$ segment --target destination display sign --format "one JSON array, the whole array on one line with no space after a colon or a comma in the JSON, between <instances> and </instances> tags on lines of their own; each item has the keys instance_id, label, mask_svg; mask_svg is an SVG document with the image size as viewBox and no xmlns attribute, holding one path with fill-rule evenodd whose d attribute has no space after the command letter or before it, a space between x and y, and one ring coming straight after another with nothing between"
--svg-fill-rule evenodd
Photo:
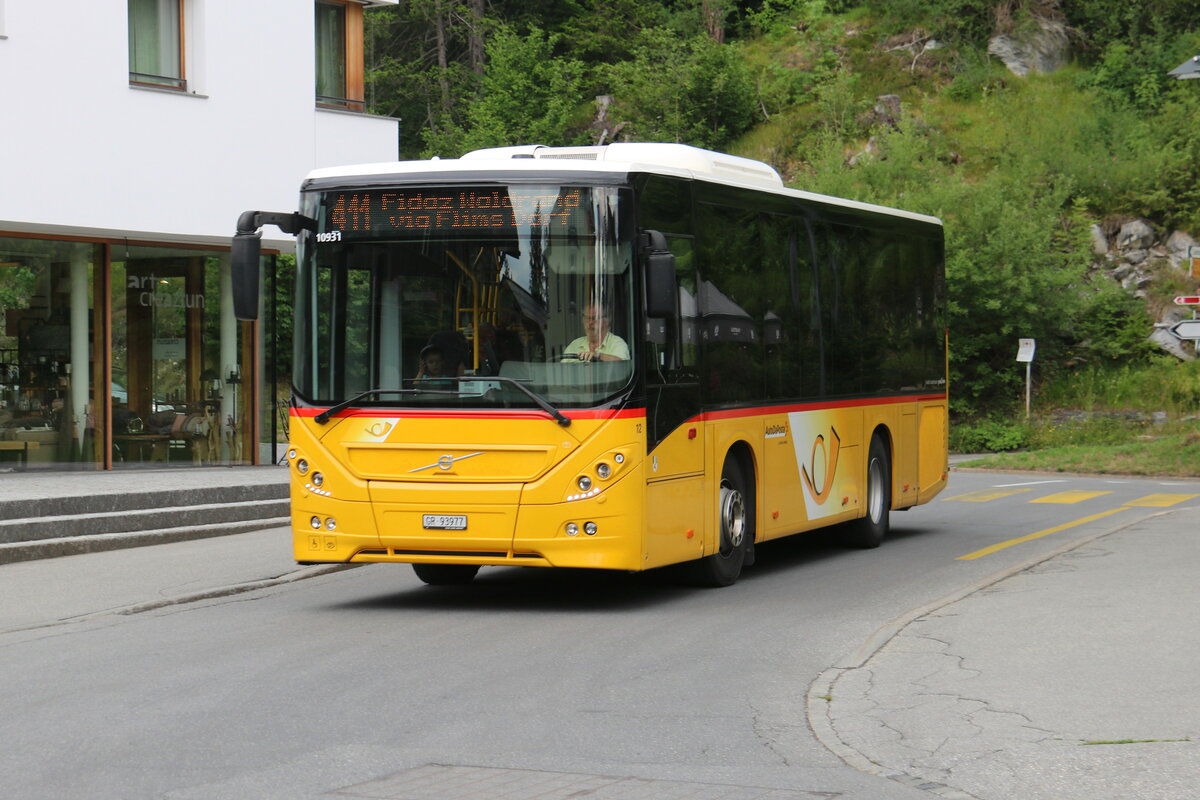
<instances>
[{"instance_id":1,"label":"destination display sign","mask_svg":"<svg viewBox=\"0 0 1200 800\"><path fill-rule=\"evenodd\" d=\"M548 227L553 232L586 232L590 227L590 189L578 187L523 186L519 187L458 187L361 189L329 192L325 196L317 238L318 242L334 242L349 238L375 238L396 235L444 232L456 235L512 235L517 228Z\"/></svg>"}]
</instances>

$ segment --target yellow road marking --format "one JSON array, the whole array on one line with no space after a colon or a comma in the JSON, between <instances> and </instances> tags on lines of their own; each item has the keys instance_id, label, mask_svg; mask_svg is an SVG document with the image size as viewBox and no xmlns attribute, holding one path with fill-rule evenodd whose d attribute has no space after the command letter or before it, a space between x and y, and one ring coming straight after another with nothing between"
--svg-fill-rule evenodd
<instances>
[{"instance_id":1,"label":"yellow road marking","mask_svg":"<svg viewBox=\"0 0 1200 800\"><path fill-rule=\"evenodd\" d=\"M1135 507L1166 507L1180 503L1200 496L1200 494L1152 494L1125 504L1126 506Z\"/></svg>"},{"instance_id":2,"label":"yellow road marking","mask_svg":"<svg viewBox=\"0 0 1200 800\"><path fill-rule=\"evenodd\" d=\"M1110 491L1099 491L1071 490L1050 495L1029 501L1033 503L1072 504L1096 497L1113 493Z\"/></svg>"},{"instance_id":3,"label":"yellow road marking","mask_svg":"<svg viewBox=\"0 0 1200 800\"><path fill-rule=\"evenodd\" d=\"M1015 545L1034 540L1067 529L1100 519L1126 509L1129 506L1123 506L1092 515L1070 522L1018 538L999 543L960 557L956 560L974 560L979 558Z\"/></svg>"},{"instance_id":4,"label":"yellow road marking","mask_svg":"<svg viewBox=\"0 0 1200 800\"><path fill-rule=\"evenodd\" d=\"M985 502L1006 497L1025 492L1032 491L1026 487L1017 489L995 490L980 490L944 499L946 501Z\"/></svg>"}]
</instances>

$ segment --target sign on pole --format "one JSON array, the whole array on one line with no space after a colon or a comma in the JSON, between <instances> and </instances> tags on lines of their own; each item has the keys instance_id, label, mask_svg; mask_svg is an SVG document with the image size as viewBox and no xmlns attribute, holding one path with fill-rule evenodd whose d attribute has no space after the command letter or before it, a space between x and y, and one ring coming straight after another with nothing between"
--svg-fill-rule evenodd
<instances>
[{"instance_id":1,"label":"sign on pole","mask_svg":"<svg viewBox=\"0 0 1200 800\"><path fill-rule=\"evenodd\" d=\"M1177 338L1188 340L1200 340L1200 319L1179 321L1169 329Z\"/></svg>"},{"instance_id":2,"label":"sign on pole","mask_svg":"<svg viewBox=\"0 0 1200 800\"><path fill-rule=\"evenodd\" d=\"M1036 341L1031 338L1021 338L1019 342L1017 361L1026 364L1026 389L1025 396L1026 416L1028 420L1030 415L1031 395L1031 364L1034 359L1036 347Z\"/></svg>"}]
</instances>

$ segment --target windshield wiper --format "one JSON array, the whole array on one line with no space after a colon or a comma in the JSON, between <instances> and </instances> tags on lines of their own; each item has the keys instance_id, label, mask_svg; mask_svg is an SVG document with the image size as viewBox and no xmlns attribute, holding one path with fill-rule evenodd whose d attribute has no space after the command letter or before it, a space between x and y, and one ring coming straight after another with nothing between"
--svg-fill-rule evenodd
<instances>
[{"instance_id":1,"label":"windshield wiper","mask_svg":"<svg viewBox=\"0 0 1200 800\"><path fill-rule=\"evenodd\" d=\"M377 388L367 390L337 404L314 416L314 422L323 425L329 420L331 416L354 405L360 401L368 397L381 394L407 394L421 391L414 389L388 389Z\"/></svg>"},{"instance_id":2,"label":"windshield wiper","mask_svg":"<svg viewBox=\"0 0 1200 800\"><path fill-rule=\"evenodd\" d=\"M555 418L559 425L567 428L571 423L571 419L564 415L547 400L527 387L521 382L511 377L493 376L459 376L458 380L462 381L487 382L499 382L510 384L529 397L543 410Z\"/></svg>"},{"instance_id":3,"label":"windshield wiper","mask_svg":"<svg viewBox=\"0 0 1200 800\"><path fill-rule=\"evenodd\" d=\"M351 407L368 397L383 394L446 394L459 395L457 391L448 390L404 388L392 389L375 388L367 390L336 404L313 417L317 424L325 425L334 414ZM500 382L512 385L531 399L543 410L555 418L561 426L568 427L572 420L564 415L544 398L513 378L496 376L460 376L452 379L464 382Z\"/></svg>"}]
</instances>

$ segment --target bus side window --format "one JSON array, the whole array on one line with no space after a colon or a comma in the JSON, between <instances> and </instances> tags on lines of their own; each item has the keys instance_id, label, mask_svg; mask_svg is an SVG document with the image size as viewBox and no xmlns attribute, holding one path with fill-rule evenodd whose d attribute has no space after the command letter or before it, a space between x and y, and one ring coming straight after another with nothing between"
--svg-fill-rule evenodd
<instances>
[{"instance_id":1,"label":"bus side window","mask_svg":"<svg viewBox=\"0 0 1200 800\"><path fill-rule=\"evenodd\" d=\"M738 402L760 395L763 384L763 371L760 323L764 315L762 300L764 261L761 214L723 204L701 202L698 206L698 244L703 257L697 296L700 320L703 370L702 391L714 403Z\"/></svg>"}]
</instances>

